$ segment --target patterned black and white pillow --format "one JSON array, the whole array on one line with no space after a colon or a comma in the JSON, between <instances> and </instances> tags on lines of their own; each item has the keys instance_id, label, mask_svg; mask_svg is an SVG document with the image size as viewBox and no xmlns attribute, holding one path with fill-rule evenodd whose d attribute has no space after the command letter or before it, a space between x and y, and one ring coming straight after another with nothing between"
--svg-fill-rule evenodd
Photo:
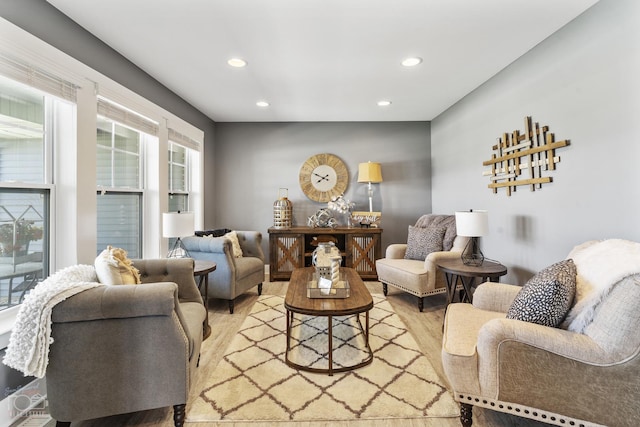
<instances>
[{"instance_id":1,"label":"patterned black and white pillow","mask_svg":"<svg viewBox=\"0 0 640 427\"><path fill-rule=\"evenodd\" d=\"M567 259L545 268L528 281L519 292L509 308L506 317L510 319L515 319L552 327L558 326L562 321L571 307L576 292L576 267L572 259Z\"/></svg>"},{"instance_id":2,"label":"patterned black and white pillow","mask_svg":"<svg viewBox=\"0 0 640 427\"><path fill-rule=\"evenodd\" d=\"M404 258L406 259L421 260L425 260L429 253L443 250L443 240L446 230L444 227L429 227L423 228L419 227L409 226L408 233L407 247Z\"/></svg>"}]
</instances>

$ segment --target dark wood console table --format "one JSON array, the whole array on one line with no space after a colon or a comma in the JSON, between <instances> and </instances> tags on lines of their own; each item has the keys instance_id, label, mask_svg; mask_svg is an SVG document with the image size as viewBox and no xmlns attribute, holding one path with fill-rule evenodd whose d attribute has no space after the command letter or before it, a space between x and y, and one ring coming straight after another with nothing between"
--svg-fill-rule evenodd
<instances>
[{"instance_id":1,"label":"dark wood console table","mask_svg":"<svg viewBox=\"0 0 640 427\"><path fill-rule=\"evenodd\" d=\"M294 269L311 266L312 254L319 242L333 241L339 249L343 258L342 266L354 269L363 280L377 280L375 261L382 257L381 240L382 228L360 228L350 227L324 228L302 227L278 228L272 227L268 229L269 237L270 280L289 280Z\"/></svg>"}]
</instances>

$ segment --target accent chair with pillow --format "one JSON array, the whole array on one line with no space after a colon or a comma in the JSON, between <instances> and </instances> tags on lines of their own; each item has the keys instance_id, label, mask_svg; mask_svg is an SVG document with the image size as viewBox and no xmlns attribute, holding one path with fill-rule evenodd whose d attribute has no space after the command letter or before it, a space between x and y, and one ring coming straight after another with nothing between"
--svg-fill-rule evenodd
<instances>
[{"instance_id":1,"label":"accent chair with pillow","mask_svg":"<svg viewBox=\"0 0 640 427\"><path fill-rule=\"evenodd\" d=\"M262 291L262 287L265 277L265 257L262 248L262 234L257 231L236 231L226 230L226 234L212 232L211 234L200 232L195 236L186 237L181 239L183 244L194 259L212 261L216 263L216 270L209 274L209 284L208 297L228 300L229 311L232 315L234 308L234 300L240 295L257 286L258 296Z\"/></svg>"},{"instance_id":2,"label":"accent chair with pillow","mask_svg":"<svg viewBox=\"0 0 640 427\"><path fill-rule=\"evenodd\" d=\"M443 273L437 266L437 261L446 258L459 258L469 238L456 235L455 215L445 215L427 214L419 218L415 225L408 228L408 239L406 244L392 244L387 247L385 257L376 261L376 268L379 280L383 285L383 292L387 296L388 286L395 287L418 297L418 310L423 311L424 297L446 292L446 280Z\"/></svg>"},{"instance_id":3,"label":"accent chair with pillow","mask_svg":"<svg viewBox=\"0 0 640 427\"><path fill-rule=\"evenodd\" d=\"M543 269L522 287L488 282L479 286L474 294L473 304L456 303L448 306L445 319L442 353L442 364L456 399L461 405L461 422L463 426L471 426L473 405L562 426L637 426L640 421L640 316L640 243L617 239L591 241L574 248L566 259Z\"/></svg>"},{"instance_id":4,"label":"accent chair with pillow","mask_svg":"<svg viewBox=\"0 0 640 427\"><path fill-rule=\"evenodd\" d=\"M73 422L157 408L173 406L175 427L183 426L190 386L194 382L203 338L204 304L193 275L194 261L190 259L123 260L119 256L127 254L109 248L96 259L96 266L76 265L60 270L35 287L26 298L18 315L4 362L27 375L45 376L49 411L59 426L68 426Z\"/></svg>"}]
</instances>

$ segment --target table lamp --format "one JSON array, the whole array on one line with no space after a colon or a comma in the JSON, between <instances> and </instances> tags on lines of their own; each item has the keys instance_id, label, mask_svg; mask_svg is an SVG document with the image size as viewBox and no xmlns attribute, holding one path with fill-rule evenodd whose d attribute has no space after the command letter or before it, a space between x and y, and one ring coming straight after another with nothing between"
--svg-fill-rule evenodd
<instances>
[{"instance_id":1,"label":"table lamp","mask_svg":"<svg viewBox=\"0 0 640 427\"><path fill-rule=\"evenodd\" d=\"M194 235L194 214L191 212L178 212L163 213L163 237L168 238L177 238L171 249L167 254L167 258L191 258L190 254L181 241L181 237Z\"/></svg>"},{"instance_id":2,"label":"table lamp","mask_svg":"<svg viewBox=\"0 0 640 427\"><path fill-rule=\"evenodd\" d=\"M471 210L467 211L459 211L455 212L457 235L470 238L462 253L461 258L464 265L479 266L483 264L484 256L479 246L478 238L488 233L488 214L486 210Z\"/></svg>"},{"instance_id":3,"label":"table lamp","mask_svg":"<svg viewBox=\"0 0 640 427\"><path fill-rule=\"evenodd\" d=\"M373 192L372 183L379 183L383 181L381 171L381 165L382 164L370 161L366 163L360 163L359 166L358 182L368 182L369 212L373 212L372 205L372 200Z\"/></svg>"}]
</instances>

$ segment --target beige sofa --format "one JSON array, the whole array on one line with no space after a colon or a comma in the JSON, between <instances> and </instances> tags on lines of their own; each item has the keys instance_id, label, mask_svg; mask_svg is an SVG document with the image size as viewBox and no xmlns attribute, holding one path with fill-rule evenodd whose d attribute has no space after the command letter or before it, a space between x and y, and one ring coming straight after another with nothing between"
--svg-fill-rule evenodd
<instances>
[{"instance_id":1,"label":"beige sofa","mask_svg":"<svg viewBox=\"0 0 640 427\"><path fill-rule=\"evenodd\" d=\"M205 311L202 298L194 280L192 259L156 259L152 260L134 260L133 264L140 272L142 284L130 285L99 286L79 293L57 304L52 311L52 342L46 374L47 394L50 414L60 425L67 425L71 422L162 407L173 406L175 426L182 426L185 416L185 409L190 387L196 374L202 340Z\"/></svg>"},{"instance_id":2,"label":"beige sofa","mask_svg":"<svg viewBox=\"0 0 640 427\"><path fill-rule=\"evenodd\" d=\"M453 390L455 399L461 403L461 423L470 427L472 420L472 406L478 406L558 425L571 426L637 426L640 421L640 311L637 306L640 299L640 244L623 241L589 242L574 249L570 255L577 269L577 291L566 320L556 328L505 317L521 287L487 282L478 287L471 304L453 304L448 307L445 321L442 354L443 367ZM629 247L634 253L625 252ZM603 286L608 279L612 283Z\"/></svg>"}]
</instances>

